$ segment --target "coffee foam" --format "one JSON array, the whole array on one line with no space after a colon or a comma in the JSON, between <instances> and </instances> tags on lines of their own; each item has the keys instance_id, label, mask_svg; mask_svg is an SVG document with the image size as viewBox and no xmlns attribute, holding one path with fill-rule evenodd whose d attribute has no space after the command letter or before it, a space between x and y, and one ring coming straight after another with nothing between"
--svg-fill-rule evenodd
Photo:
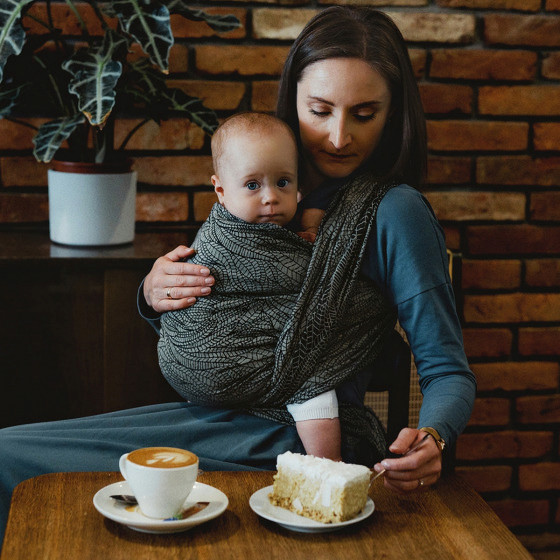
<instances>
[{"instance_id":1,"label":"coffee foam","mask_svg":"<svg viewBox=\"0 0 560 560\"><path fill-rule=\"evenodd\" d=\"M183 467L195 464L197 461L197 456L191 452L177 448L165 447L153 447L149 448L144 448L136 450L128 454L128 460L136 464L143 466L157 468L174 468Z\"/></svg>"}]
</instances>

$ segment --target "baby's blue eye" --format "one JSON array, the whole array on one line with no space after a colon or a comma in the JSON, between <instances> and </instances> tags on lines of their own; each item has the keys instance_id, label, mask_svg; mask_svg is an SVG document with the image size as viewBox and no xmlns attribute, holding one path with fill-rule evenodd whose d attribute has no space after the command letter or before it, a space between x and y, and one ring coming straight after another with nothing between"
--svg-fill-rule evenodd
<instances>
[{"instance_id":1,"label":"baby's blue eye","mask_svg":"<svg viewBox=\"0 0 560 560\"><path fill-rule=\"evenodd\" d=\"M287 179L280 179L277 184L277 186L282 188L288 186L289 182Z\"/></svg>"},{"instance_id":2,"label":"baby's blue eye","mask_svg":"<svg viewBox=\"0 0 560 560\"><path fill-rule=\"evenodd\" d=\"M247 183L246 186L249 190L255 190L259 188L259 186L258 182L254 181L251 181Z\"/></svg>"}]
</instances>

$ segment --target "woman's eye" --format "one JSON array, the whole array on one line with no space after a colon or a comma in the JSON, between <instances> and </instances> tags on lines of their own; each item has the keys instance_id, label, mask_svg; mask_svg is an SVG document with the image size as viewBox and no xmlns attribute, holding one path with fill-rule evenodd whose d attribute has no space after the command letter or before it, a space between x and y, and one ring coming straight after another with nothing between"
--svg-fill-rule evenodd
<instances>
[{"instance_id":1,"label":"woman's eye","mask_svg":"<svg viewBox=\"0 0 560 560\"><path fill-rule=\"evenodd\" d=\"M246 186L248 190L256 190L260 187L259 186L258 182L254 181L251 181L247 183Z\"/></svg>"},{"instance_id":2,"label":"woman's eye","mask_svg":"<svg viewBox=\"0 0 560 560\"><path fill-rule=\"evenodd\" d=\"M370 113L368 114L355 114L354 117L357 120L361 122L366 122L372 120L376 117L376 113Z\"/></svg>"},{"instance_id":3,"label":"woman's eye","mask_svg":"<svg viewBox=\"0 0 560 560\"><path fill-rule=\"evenodd\" d=\"M322 117L324 117L328 115L329 113L329 111L322 111L310 108L310 113L315 116Z\"/></svg>"},{"instance_id":4,"label":"woman's eye","mask_svg":"<svg viewBox=\"0 0 560 560\"><path fill-rule=\"evenodd\" d=\"M288 179L280 179L277 184L277 186L283 188L288 186L289 184L289 183Z\"/></svg>"}]
</instances>

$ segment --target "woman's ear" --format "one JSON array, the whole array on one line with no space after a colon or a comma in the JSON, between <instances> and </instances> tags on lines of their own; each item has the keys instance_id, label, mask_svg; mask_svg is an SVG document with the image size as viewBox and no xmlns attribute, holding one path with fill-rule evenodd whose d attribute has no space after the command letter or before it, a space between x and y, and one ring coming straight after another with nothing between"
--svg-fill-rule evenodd
<instances>
[{"instance_id":1,"label":"woman's ear","mask_svg":"<svg viewBox=\"0 0 560 560\"><path fill-rule=\"evenodd\" d=\"M211 178L212 185L214 186L215 193L217 194L219 203L223 206L224 204L224 190L221 184L219 177L216 175L212 175Z\"/></svg>"}]
</instances>

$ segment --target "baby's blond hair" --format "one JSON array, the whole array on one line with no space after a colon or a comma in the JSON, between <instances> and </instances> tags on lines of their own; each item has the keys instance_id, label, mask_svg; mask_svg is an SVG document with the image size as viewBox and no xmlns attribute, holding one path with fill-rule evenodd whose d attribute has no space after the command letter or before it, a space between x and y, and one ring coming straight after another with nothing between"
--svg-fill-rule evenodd
<instances>
[{"instance_id":1,"label":"baby's blond hair","mask_svg":"<svg viewBox=\"0 0 560 560\"><path fill-rule=\"evenodd\" d=\"M217 129L212 136L211 145L214 173L220 175L220 163L226 151L227 141L237 134L256 134L260 136L269 136L279 131L285 131L293 140L294 144L294 148L297 154L297 145L295 136L292 130L284 121L270 114L259 112L243 112L234 115L226 119Z\"/></svg>"}]
</instances>

